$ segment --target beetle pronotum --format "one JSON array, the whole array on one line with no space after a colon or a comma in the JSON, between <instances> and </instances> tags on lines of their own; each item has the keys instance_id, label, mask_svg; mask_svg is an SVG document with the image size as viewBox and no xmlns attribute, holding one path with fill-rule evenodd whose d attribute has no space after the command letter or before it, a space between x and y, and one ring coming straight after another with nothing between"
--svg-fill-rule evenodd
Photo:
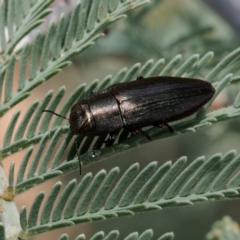
<instances>
[{"instance_id":1,"label":"beetle pronotum","mask_svg":"<svg viewBox=\"0 0 240 240\"><path fill-rule=\"evenodd\" d=\"M163 124L168 127L169 131L173 132L173 128L167 124L170 122L179 120L193 114L209 101L213 97L215 90L213 86L208 82L202 80L176 77L164 77L150 77L148 78L138 77L136 81L115 84L106 89L95 92L80 102L74 104L71 110L69 119L50 110L42 110L45 112L49 112L66 119L69 120L71 131L76 135L82 134L86 136L91 135L97 136L110 134L110 139L114 139L115 133L118 129L123 128L136 134L143 134L151 141L151 137L145 132L141 128L148 126L162 127ZM98 142L93 149L93 155L94 157ZM81 164L79 154L77 149L80 168L81 175Z\"/></svg>"}]
</instances>

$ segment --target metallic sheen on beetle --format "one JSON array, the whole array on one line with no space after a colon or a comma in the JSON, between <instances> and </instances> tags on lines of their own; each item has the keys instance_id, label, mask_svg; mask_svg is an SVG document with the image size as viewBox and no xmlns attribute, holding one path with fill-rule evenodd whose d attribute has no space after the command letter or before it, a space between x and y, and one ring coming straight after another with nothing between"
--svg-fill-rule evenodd
<instances>
[{"instance_id":1,"label":"metallic sheen on beetle","mask_svg":"<svg viewBox=\"0 0 240 240\"><path fill-rule=\"evenodd\" d=\"M186 117L194 113L198 110L211 99L215 92L214 87L209 83L203 80L174 77L155 77L145 78L139 77L136 81L115 84L108 88L92 94L81 102L77 103L72 107L69 120L71 129L74 134L91 135L97 136L116 132L119 128L124 128L132 132L141 133L141 128L152 125L158 127Z\"/></svg>"}]
</instances>

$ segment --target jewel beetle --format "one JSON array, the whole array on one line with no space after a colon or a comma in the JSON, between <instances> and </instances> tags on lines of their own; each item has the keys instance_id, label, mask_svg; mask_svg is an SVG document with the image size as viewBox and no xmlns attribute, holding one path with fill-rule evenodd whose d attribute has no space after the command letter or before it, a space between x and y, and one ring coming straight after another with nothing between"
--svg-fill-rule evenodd
<instances>
[{"instance_id":1,"label":"jewel beetle","mask_svg":"<svg viewBox=\"0 0 240 240\"><path fill-rule=\"evenodd\" d=\"M167 126L170 132L173 132L173 128L167 124L191 115L197 111L213 97L215 90L213 86L208 82L198 79L174 77L162 76L144 78L140 76L134 81L123 83L118 83L97 92L93 92L85 99L73 105L71 109L69 121L71 131L76 135L82 134L86 136L91 135L98 136L107 134L111 135L109 139L114 139L116 131L122 128L136 134L143 134L151 141L151 137L141 129L144 127L151 126L160 127ZM50 110L44 110L42 111L52 113L60 117L67 118L56 113ZM99 143L98 141L93 148L93 156L94 156ZM79 155L77 150L80 167L80 175L81 173L81 165Z\"/></svg>"}]
</instances>

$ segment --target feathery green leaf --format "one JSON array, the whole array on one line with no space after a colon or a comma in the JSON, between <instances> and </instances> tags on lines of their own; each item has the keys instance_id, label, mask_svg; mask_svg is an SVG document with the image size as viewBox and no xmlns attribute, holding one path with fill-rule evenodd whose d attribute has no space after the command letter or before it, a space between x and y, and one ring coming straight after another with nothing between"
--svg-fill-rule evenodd
<instances>
[{"instance_id":1,"label":"feathery green leaf","mask_svg":"<svg viewBox=\"0 0 240 240\"><path fill-rule=\"evenodd\" d=\"M112 169L108 174L103 170L96 174L94 178L89 174L85 176L75 189L76 180L70 181L61 193L56 206L54 203L60 191L61 185L60 183L55 184L43 208L44 210L41 218L41 222L37 226L36 218L33 218L33 210L35 208L34 214L37 215L43 198L43 193L37 196L29 215L30 221L27 231L31 234L46 231L46 226L49 226L48 230L65 226L71 223L77 224L77 223L101 220L107 218L128 215L147 210L160 210L164 207L191 205L197 202L225 199L239 198L239 184L240 156L235 158L234 151L231 151L222 157L220 154L216 154L205 161L205 157L199 157L189 165L186 164L186 158L182 157L172 165L166 163L156 169L156 162L149 163L141 172L137 163L128 168L119 180L115 184L115 180L119 172L118 168ZM139 236L139 240L144 236L151 237L151 231ZM232 180L235 176L239 177L237 181ZM112 187L112 190L109 196L109 191ZM166 236L171 237L171 234ZM203 189L203 182L205 186Z\"/></svg>"}]
</instances>

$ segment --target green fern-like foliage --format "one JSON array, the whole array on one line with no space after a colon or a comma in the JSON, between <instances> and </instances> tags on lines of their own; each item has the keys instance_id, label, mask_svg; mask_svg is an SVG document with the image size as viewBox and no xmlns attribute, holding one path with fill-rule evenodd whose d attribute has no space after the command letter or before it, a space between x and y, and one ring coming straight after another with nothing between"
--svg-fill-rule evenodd
<instances>
[{"instance_id":1,"label":"green fern-like foliage","mask_svg":"<svg viewBox=\"0 0 240 240\"><path fill-rule=\"evenodd\" d=\"M203 202L239 198L240 175L239 171L240 159L233 150L224 155L216 154L209 158L200 157L187 165L187 157L181 157L173 164L169 161L157 167L157 162L152 162L140 171L138 163L133 164L122 174L117 166L109 171L101 170L95 175L88 173L80 178L79 182L74 178L64 188L60 181L53 185L48 196L42 191L37 194L29 211L24 205L19 213L13 200L15 196L44 182L78 169L79 165L72 133L67 122L50 114L42 114L43 109L55 111L58 107L60 115L67 116L72 105L88 96L94 90L100 90L117 83L132 81L139 75L144 77L159 76L173 76L195 78L201 78L212 83L216 89L216 93L212 100L193 116L173 124L174 134L170 133L167 129L151 128L147 131L154 141L188 132L196 132L199 128L208 127L215 123L240 116L240 94L236 95L232 105L209 112L210 105L227 85L236 84L240 80L239 71L240 47L219 60L213 58L214 52L208 52L204 55L192 54L187 60L183 60L180 54L170 59L147 60L144 64L136 63L120 70L114 76L110 75L101 80L95 80L89 85L82 83L74 90L61 107L59 107L66 92L66 86L61 86L55 94L51 89L41 100L34 100L23 115L20 110L13 113L3 137L3 144L0 148L0 161L5 160L8 156L21 151L25 153L17 170L13 161L8 172L0 166L0 201L2 206L0 216L0 240L18 238L28 240L31 236L57 229L83 223L136 214L135 213L185 205L192 205L196 202ZM33 42L18 48L21 39L44 21L44 17L51 12L49 5L54 1L10 0L2 0L0 10L0 41L1 45L0 66L0 117L4 117L6 113L29 96L33 90L69 65L72 58L90 47L99 38L105 36L102 32L107 26L120 19L126 17L125 13L148 2L147 0L109 0L83 0L77 3L69 17L62 16L58 23L51 23L45 33L37 33ZM104 140L108 136L94 137L77 136L77 140L83 167L101 160L147 143L145 136L131 134L124 130L119 130L117 140L108 146L100 146L94 159L91 153L92 145L99 140ZM149 229L140 234L134 233L124 237L128 239L153 239L153 231ZM106 235L102 232L97 233L90 239L118 239L120 233L115 230ZM135 20L139 18L155 7L154 3L136 13ZM19 64L17 91L13 90L14 80L14 71ZM162 240L173 239L173 233L167 233L158 238ZM59 239L68 239L67 234L62 234ZM86 239L82 233L75 239ZM205 66L213 62L210 70Z\"/></svg>"},{"instance_id":2,"label":"green fern-like foliage","mask_svg":"<svg viewBox=\"0 0 240 240\"><path fill-rule=\"evenodd\" d=\"M152 230L150 229L149 229L140 234L140 236L138 232L134 232L125 237L124 240L151 240L153 236L154 235ZM90 238L90 240L115 240L119 239L119 232L115 230L114 230L110 232L105 236L104 232L99 232ZM158 240L172 240L174 237L173 233L167 233L158 238ZM58 240L67 240L69 239L67 234L62 234ZM74 240L84 240L86 239L84 235L80 235Z\"/></svg>"},{"instance_id":3,"label":"green fern-like foliage","mask_svg":"<svg viewBox=\"0 0 240 240\"><path fill-rule=\"evenodd\" d=\"M240 167L240 156L236 157L235 151L231 151L224 155L216 154L208 159L204 157L200 157L187 166L187 158L183 157L177 160L174 164L168 162L157 168L157 162L152 162L140 171L137 163L128 168L122 176L117 180L119 176L119 168L114 168L107 173L104 169L100 171L93 177L91 173L85 175L79 183L74 179L68 183L61 193L62 183L58 182L54 185L46 200L41 213L39 211L45 196L44 192L40 192L36 197L27 217L26 208L22 208L20 222L23 230L22 234L28 236L51 230L57 228L69 226L80 223L92 221L97 221L105 219L129 215L133 215L138 212L153 210L160 210L166 207L189 205L199 202L227 199L239 198L240 172L235 170ZM37 222L38 216L40 217L40 222Z\"/></svg>"}]
</instances>

